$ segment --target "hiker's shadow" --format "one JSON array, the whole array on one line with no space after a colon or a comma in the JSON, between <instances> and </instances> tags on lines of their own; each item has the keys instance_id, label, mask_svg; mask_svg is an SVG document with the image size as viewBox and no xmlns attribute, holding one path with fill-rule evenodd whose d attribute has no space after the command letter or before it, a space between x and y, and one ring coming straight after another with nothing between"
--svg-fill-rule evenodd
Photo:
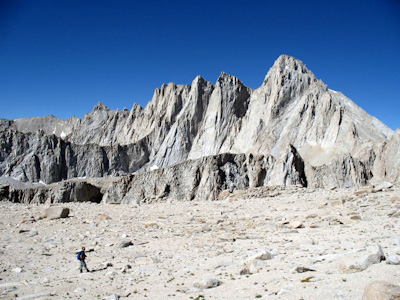
<instances>
[{"instance_id":1,"label":"hiker's shadow","mask_svg":"<svg viewBox=\"0 0 400 300\"><path fill-rule=\"evenodd\" d=\"M110 267L114 266L110 263L108 263L105 267L96 269L92 269L91 272L93 272L91 273L105 270L109 267Z\"/></svg>"}]
</instances>

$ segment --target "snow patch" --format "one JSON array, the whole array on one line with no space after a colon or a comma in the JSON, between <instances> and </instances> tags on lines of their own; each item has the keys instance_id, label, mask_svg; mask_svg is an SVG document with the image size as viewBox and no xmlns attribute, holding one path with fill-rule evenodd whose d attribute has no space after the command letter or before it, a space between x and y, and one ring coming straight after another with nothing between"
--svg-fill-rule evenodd
<instances>
[{"instance_id":1,"label":"snow patch","mask_svg":"<svg viewBox=\"0 0 400 300\"><path fill-rule=\"evenodd\" d=\"M60 135L60 136L63 140L67 135L63 130Z\"/></svg>"},{"instance_id":2,"label":"snow patch","mask_svg":"<svg viewBox=\"0 0 400 300\"><path fill-rule=\"evenodd\" d=\"M150 167L151 172L152 171L160 168L156 165L154 165Z\"/></svg>"},{"instance_id":3,"label":"snow patch","mask_svg":"<svg viewBox=\"0 0 400 300\"><path fill-rule=\"evenodd\" d=\"M41 180L38 182L32 182L33 185L46 185L47 187L48 184Z\"/></svg>"}]
</instances>

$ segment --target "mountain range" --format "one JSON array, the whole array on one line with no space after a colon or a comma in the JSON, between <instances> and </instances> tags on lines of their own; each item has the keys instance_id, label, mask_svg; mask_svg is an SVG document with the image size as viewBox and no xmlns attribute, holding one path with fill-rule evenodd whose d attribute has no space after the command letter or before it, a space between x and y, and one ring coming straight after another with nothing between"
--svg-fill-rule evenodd
<instances>
[{"instance_id":1,"label":"mountain range","mask_svg":"<svg viewBox=\"0 0 400 300\"><path fill-rule=\"evenodd\" d=\"M278 185L286 186L293 185L312 188L353 187L386 181L400 181L400 130L393 131L377 119L370 115L341 93L330 89L298 59L282 54L268 72L261 86L254 90L247 87L237 78L222 72L215 85L198 75L189 86L170 83L155 90L153 98L144 109L135 103L131 110L111 110L101 103L81 119L75 116L65 121L52 116L0 121L0 181L3 185L0 195L13 201L35 202L93 201L133 203L138 202L161 201L171 198L180 200L203 199L215 200L220 193L245 188Z\"/></svg>"}]
</instances>

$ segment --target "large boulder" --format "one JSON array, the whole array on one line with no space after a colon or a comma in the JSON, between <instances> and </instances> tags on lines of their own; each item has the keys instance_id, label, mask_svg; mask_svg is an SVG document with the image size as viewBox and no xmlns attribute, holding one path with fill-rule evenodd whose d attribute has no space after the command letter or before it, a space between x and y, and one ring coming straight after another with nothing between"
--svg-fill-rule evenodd
<instances>
[{"instance_id":1,"label":"large boulder","mask_svg":"<svg viewBox=\"0 0 400 300\"><path fill-rule=\"evenodd\" d=\"M400 286L388 282L382 281L375 281L368 285L367 285L364 291L362 298L362 300L396 300L400 299Z\"/></svg>"},{"instance_id":2,"label":"large boulder","mask_svg":"<svg viewBox=\"0 0 400 300\"><path fill-rule=\"evenodd\" d=\"M368 268L370 265L379 263L386 259L381 248L378 244L374 244L365 248L359 249L353 252L346 254L343 258L338 261L338 267L342 273L351 273L360 272Z\"/></svg>"},{"instance_id":3,"label":"large boulder","mask_svg":"<svg viewBox=\"0 0 400 300\"><path fill-rule=\"evenodd\" d=\"M69 208L63 207L49 207L44 211L44 215L43 216L48 219L53 219L66 218L69 216L69 212L70 212Z\"/></svg>"}]
</instances>

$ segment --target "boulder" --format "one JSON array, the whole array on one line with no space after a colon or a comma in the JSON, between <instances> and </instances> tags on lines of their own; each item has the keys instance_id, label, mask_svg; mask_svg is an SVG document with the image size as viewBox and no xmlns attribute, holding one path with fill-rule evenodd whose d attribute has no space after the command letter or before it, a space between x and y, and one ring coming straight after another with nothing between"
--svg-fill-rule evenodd
<instances>
[{"instance_id":1,"label":"boulder","mask_svg":"<svg viewBox=\"0 0 400 300\"><path fill-rule=\"evenodd\" d=\"M123 248L128 247L134 244L132 242L131 240L124 240L122 241L117 244L117 248Z\"/></svg>"},{"instance_id":2,"label":"boulder","mask_svg":"<svg viewBox=\"0 0 400 300\"><path fill-rule=\"evenodd\" d=\"M219 286L222 285L223 282L217 279L214 279L210 278L208 279L204 279L200 281L194 283L194 286L201 289L205 289L214 288Z\"/></svg>"},{"instance_id":3,"label":"boulder","mask_svg":"<svg viewBox=\"0 0 400 300\"><path fill-rule=\"evenodd\" d=\"M46 209L44 213L44 217L48 219L53 219L66 218L69 216L69 212L70 212L69 208L63 207L50 207Z\"/></svg>"},{"instance_id":4,"label":"boulder","mask_svg":"<svg viewBox=\"0 0 400 300\"><path fill-rule=\"evenodd\" d=\"M396 265L400 265L400 255L391 255L386 258L386 262L387 264Z\"/></svg>"},{"instance_id":5,"label":"boulder","mask_svg":"<svg viewBox=\"0 0 400 300\"><path fill-rule=\"evenodd\" d=\"M259 259L252 259L254 260L249 260L246 264L246 266L240 271L240 275L251 274L253 274L259 272L261 268L265 265L265 262Z\"/></svg>"},{"instance_id":6,"label":"boulder","mask_svg":"<svg viewBox=\"0 0 400 300\"><path fill-rule=\"evenodd\" d=\"M291 221L287 226L290 228L294 229L298 229L303 228L305 227L303 223L299 221Z\"/></svg>"},{"instance_id":7,"label":"boulder","mask_svg":"<svg viewBox=\"0 0 400 300\"><path fill-rule=\"evenodd\" d=\"M383 281L375 281L366 286L362 298L362 300L393 300L400 299L400 286L395 284Z\"/></svg>"},{"instance_id":8,"label":"boulder","mask_svg":"<svg viewBox=\"0 0 400 300\"><path fill-rule=\"evenodd\" d=\"M366 248L361 249L345 254L343 258L338 261L338 267L342 273L351 273L360 272L366 269L373 264L379 263L383 260L385 260L385 257L381 248L377 243Z\"/></svg>"},{"instance_id":9,"label":"boulder","mask_svg":"<svg viewBox=\"0 0 400 300\"><path fill-rule=\"evenodd\" d=\"M259 249L257 253L249 257L248 261L251 261L256 259L263 260L269 260L273 258L272 254L268 251L264 249Z\"/></svg>"}]
</instances>

